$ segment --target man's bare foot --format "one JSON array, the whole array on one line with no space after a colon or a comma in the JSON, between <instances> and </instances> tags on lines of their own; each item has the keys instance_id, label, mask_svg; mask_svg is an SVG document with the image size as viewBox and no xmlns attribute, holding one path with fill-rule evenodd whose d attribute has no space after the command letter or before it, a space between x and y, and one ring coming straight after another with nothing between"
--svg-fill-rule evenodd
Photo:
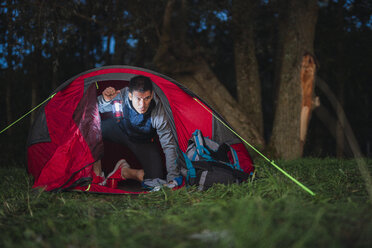
<instances>
[{"instance_id":1,"label":"man's bare foot","mask_svg":"<svg viewBox=\"0 0 372 248\"><path fill-rule=\"evenodd\" d=\"M144 180L144 171L145 170L141 169L137 171L137 180L141 182Z\"/></svg>"},{"instance_id":2,"label":"man's bare foot","mask_svg":"<svg viewBox=\"0 0 372 248\"><path fill-rule=\"evenodd\" d=\"M123 168L122 167L121 174L122 178L125 179L133 179L142 182L144 177L144 170L140 169Z\"/></svg>"},{"instance_id":3,"label":"man's bare foot","mask_svg":"<svg viewBox=\"0 0 372 248\"><path fill-rule=\"evenodd\" d=\"M132 169L125 159L120 159L115 166L114 171L109 174L107 178L109 179L112 178L119 179L119 175L123 180L128 179L132 179L142 182L144 178L144 170L140 169ZM120 170L120 174L119 172Z\"/></svg>"}]
</instances>

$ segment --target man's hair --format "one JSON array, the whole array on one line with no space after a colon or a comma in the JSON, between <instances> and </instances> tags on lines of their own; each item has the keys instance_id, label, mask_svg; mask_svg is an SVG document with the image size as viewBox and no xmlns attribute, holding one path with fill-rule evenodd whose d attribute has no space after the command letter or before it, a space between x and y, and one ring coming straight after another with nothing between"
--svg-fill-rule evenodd
<instances>
[{"instance_id":1,"label":"man's hair","mask_svg":"<svg viewBox=\"0 0 372 248\"><path fill-rule=\"evenodd\" d=\"M130 79L129 86L129 92L132 93L133 93L133 91L145 92L148 91L152 92L153 90L152 82L151 79L145 76L144 76L138 75L140 76L136 76Z\"/></svg>"}]
</instances>

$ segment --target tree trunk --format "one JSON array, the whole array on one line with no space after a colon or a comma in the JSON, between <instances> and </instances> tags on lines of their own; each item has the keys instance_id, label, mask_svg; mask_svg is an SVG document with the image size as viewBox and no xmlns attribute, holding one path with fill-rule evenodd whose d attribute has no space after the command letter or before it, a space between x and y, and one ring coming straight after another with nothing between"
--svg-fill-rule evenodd
<instances>
[{"instance_id":1,"label":"tree trunk","mask_svg":"<svg viewBox=\"0 0 372 248\"><path fill-rule=\"evenodd\" d=\"M31 108L37 106L38 102L38 94L40 82L39 75L42 75L43 69L42 70L42 65L39 63L35 63L34 66L34 70L33 72L34 76L31 80ZM42 28L39 22L37 29L35 40L35 50L33 56L36 62L37 61L42 61L42 40L43 32ZM33 111L31 114L30 122L31 126L36 117L37 112Z\"/></svg>"},{"instance_id":2,"label":"tree trunk","mask_svg":"<svg viewBox=\"0 0 372 248\"><path fill-rule=\"evenodd\" d=\"M53 59L52 66L52 76L51 91L53 91L57 88L58 82L58 76L59 62L58 53L57 53L55 58Z\"/></svg>"},{"instance_id":3,"label":"tree trunk","mask_svg":"<svg viewBox=\"0 0 372 248\"><path fill-rule=\"evenodd\" d=\"M12 97L11 91L12 93L11 87L11 83L8 83L11 82L12 82L10 77L8 77L8 79L9 81L6 85L6 94L5 98L6 110L6 121L7 125L9 125L12 123L13 119L12 111L11 107L12 105L11 101ZM12 135L12 129L8 129L7 133L9 136ZM10 72L10 69L9 70Z\"/></svg>"},{"instance_id":4,"label":"tree trunk","mask_svg":"<svg viewBox=\"0 0 372 248\"><path fill-rule=\"evenodd\" d=\"M38 86L36 81L35 80L37 79L33 79L31 83L31 108L37 106L37 90ZM34 111L31 113L30 122L30 124L31 126L34 121L36 116L36 113L38 112Z\"/></svg>"},{"instance_id":5,"label":"tree trunk","mask_svg":"<svg viewBox=\"0 0 372 248\"><path fill-rule=\"evenodd\" d=\"M107 38L106 45L107 49L105 53L105 63L106 65L110 65L111 63L111 58L110 49L112 38L112 33L110 32L107 33Z\"/></svg>"},{"instance_id":6,"label":"tree trunk","mask_svg":"<svg viewBox=\"0 0 372 248\"><path fill-rule=\"evenodd\" d=\"M255 52L254 33L254 13L258 7L258 0L234 0L232 8L234 36L234 44L235 66L237 85L237 93L239 105L244 109L244 112L253 123L261 136L263 136L263 119L261 97L261 90L258 66L258 64Z\"/></svg>"},{"instance_id":7,"label":"tree trunk","mask_svg":"<svg viewBox=\"0 0 372 248\"><path fill-rule=\"evenodd\" d=\"M94 39L91 21L84 20L84 30L80 31L84 34L82 44L83 42L83 54L82 52L83 60L83 64L85 69L92 69L95 65L95 59L92 53L93 51L92 52L94 45ZM85 3L85 7L81 12L81 14L84 15L89 18L90 20L94 12L93 10L94 8L94 1L87 1L86 5Z\"/></svg>"},{"instance_id":8,"label":"tree trunk","mask_svg":"<svg viewBox=\"0 0 372 248\"><path fill-rule=\"evenodd\" d=\"M179 73L174 75L174 78L199 96L214 108L223 118L227 120L232 127L244 138L253 145L262 148L264 145L264 141L262 136L256 128L256 127L251 120L247 118L242 109L236 101L219 81L205 61L198 59L198 68L195 68L191 74L187 74Z\"/></svg>"},{"instance_id":9,"label":"tree trunk","mask_svg":"<svg viewBox=\"0 0 372 248\"><path fill-rule=\"evenodd\" d=\"M12 93L12 85L14 78L13 63L15 59L13 53L13 49L15 42L13 35L12 35L14 31L13 20L12 21L13 15L13 5L10 1L6 3L8 7L7 16L7 21L8 37L6 61L8 67L6 71L8 80L7 81L5 86L6 88L5 105L6 103L6 121L7 125L10 125L13 121L12 106L12 102L11 100L13 96ZM7 134L10 135L12 134L12 129L8 129Z\"/></svg>"},{"instance_id":10,"label":"tree trunk","mask_svg":"<svg viewBox=\"0 0 372 248\"><path fill-rule=\"evenodd\" d=\"M115 50L112 59L113 64L124 64L125 45L125 38L122 33L123 32L119 32L119 34L115 34L114 36L115 44Z\"/></svg>"},{"instance_id":11,"label":"tree trunk","mask_svg":"<svg viewBox=\"0 0 372 248\"><path fill-rule=\"evenodd\" d=\"M229 123L242 137L246 139L254 145L263 146L264 142L262 137L252 122L248 119L235 99L227 91L214 74L205 60L189 48L185 41L186 1L180 3L173 0L169 0L166 6L163 19L162 31L159 40L159 46L153 60L155 64L161 72L169 75L184 85L202 98L226 119ZM171 22L178 25L171 27ZM172 18L178 18L174 21Z\"/></svg>"},{"instance_id":12,"label":"tree trunk","mask_svg":"<svg viewBox=\"0 0 372 248\"><path fill-rule=\"evenodd\" d=\"M52 54L53 58L52 67L52 74L51 91L53 91L57 88L59 77L58 78L59 64L60 45L58 42L58 25L56 24L58 21L57 17L56 19L55 17L55 24L54 22L52 26L53 28L53 37L52 35L53 43L53 47Z\"/></svg>"},{"instance_id":13,"label":"tree trunk","mask_svg":"<svg viewBox=\"0 0 372 248\"><path fill-rule=\"evenodd\" d=\"M114 20L121 20L113 26L114 34L114 40L115 42L114 53L111 59L113 64L125 64L124 57L125 59L125 55L127 48L126 42L128 38L127 35L124 30L126 30L122 27L125 26L125 20L123 17L123 13L124 9L122 5L123 5L124 1L118 1L114 3Z\"/></svg>"},{"instance_id":14,"label":"tree trunk","mask_svg":"<svg viewBox=\"0 0 372 248\"><path fill-rule=\"evenodd\" d=\"M344 157L345 139L344 133L342 129L342 126L345 126L345 124L343 119L340 120L341 124L337 126L336 127L336 154L337 158L342 158ZM339 102L342 108L343 108L344 102L344 85L343 80L341 81L339 81L339 87L338 96Z\"/></svg>"},{"instance_id":15,"label":"tree trunk","mask_svg":"<svg viewBox=\"0 0 372 248\"><path fill-rule=\"evenodd\" d=\"M311 114L311 98L314 81L315 67L315 63L308 56L313 53L313 45L318 9L317 0L305 1L288 0L287 5L283 5L284 9L289 10L284 15L279 24L279 55L276 57L279 59L276 80L279 84L278 95L272 135L270 142L270 147L276 151L277 155L285 159L294 159L302 156L306 135L307 127Z\"/></svg>"},{"instance_id":16,"label":"tree trunk","mask_svg":"<svg viewBox=\"0 0 372 248\"><path fill-rule=\"evenodd\" d=\"M94 67L94 62L95 60L91 54L92 49L93 45L92 46L93 41L92 36L92 32L90 27L90 23L86 23L85 26L85 35L86 33L84 48L84 65L85 69L90 69Z\"/></svg>"},{"instance_id":17,"label":"tree trunk","mask_svg":"<svg viewBox=\"0 0 372 248\"><path fill-rule=\"evenodd\" d=\"M34 77L30 80L31 82L31 104L30 109L31 109L36 106L37 106L38 102L38 92L39 86L38 88L39 83L38 76L40 72L40 67L39 63L35 63L34 68L34 73L33 71ZM41 49L39 46L41 42L38 44L36 44L35 53L34 55L35 61L42 61L41 58ZM31 126L36 117L36 111L32 111L30 117L30 124Z\"/></svg>"}]
</instances>

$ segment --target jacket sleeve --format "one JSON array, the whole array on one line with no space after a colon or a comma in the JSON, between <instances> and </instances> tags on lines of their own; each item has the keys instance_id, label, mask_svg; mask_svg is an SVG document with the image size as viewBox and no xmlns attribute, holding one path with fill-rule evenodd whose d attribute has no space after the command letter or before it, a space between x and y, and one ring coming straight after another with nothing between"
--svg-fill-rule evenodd
<instances>
[{"instance_id":1,"label":"jacket sleeve","mask_svg":"<svg viewBox=\"0 0 372 248\"><path fill-rule=\"evenodd\" d=\"M126 87L120 90L120 94L118 94L115 98L110 101L105 101L102 95L100 95L97 97L98 107L100 113L110 112L112 111L112 107L111 102L114 100L123 100L123 98L127 92Z\"/></svg>"},{"instance_id":2,"label":"jacket sleeve","mask_svg":"<svg viewBox=\"0 0 372 248\"><path fill-rule=\"evenodd\" d=\"M165 155L166 162L167 176L167 180L168 182L180 176L179 168L178 168L176 163L177 155L177 145L168 122L168 118L165 113L163 107L159 101L155 108L152 112L152 125L156 130L159 137L159 140Z\"/></svg>"}]
</instances>

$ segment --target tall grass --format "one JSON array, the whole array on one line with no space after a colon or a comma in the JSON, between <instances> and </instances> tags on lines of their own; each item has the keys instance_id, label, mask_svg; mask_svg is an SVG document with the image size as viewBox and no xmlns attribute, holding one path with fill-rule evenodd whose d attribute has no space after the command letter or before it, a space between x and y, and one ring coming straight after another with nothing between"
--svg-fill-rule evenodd
<instances>
[{"instance_id":1,"label":"tall grass","mask_svg":"<svg viewBox=\"0 0 372 248\"><path fill-rule=\"evenodd\" d=\"M104 195L68 192L56 194L31 190L32 180L21 167L0 165L0 247L372 247L372 214L368 197L354 160L318 159L303 159L289 162L278 161L281 167L316 193L314 198L285 177L279 172L262 161L257 161L257 174L259 179L238 185L216 185L203 193L194 188L185 188L175 191L165 189L161 191L139 196L123 195ZM371 171L371 160L367 162Z\"/></svg>"}]
</instances>

